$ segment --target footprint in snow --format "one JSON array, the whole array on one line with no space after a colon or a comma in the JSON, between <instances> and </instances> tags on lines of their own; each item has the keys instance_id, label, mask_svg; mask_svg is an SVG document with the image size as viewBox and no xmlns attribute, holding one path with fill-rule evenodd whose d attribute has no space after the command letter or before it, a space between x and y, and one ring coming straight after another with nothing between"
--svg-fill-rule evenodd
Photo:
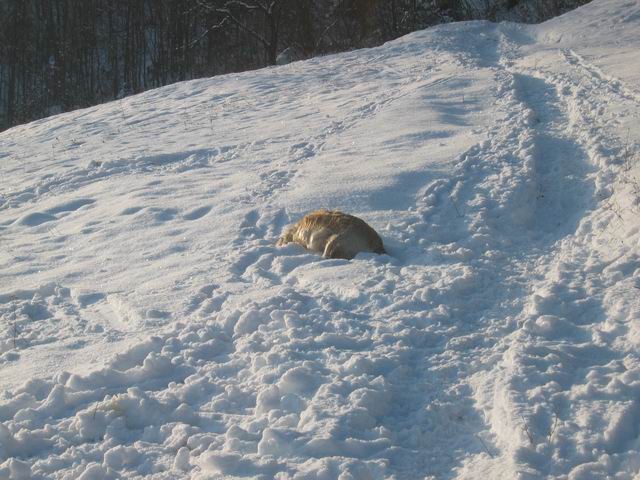
<instances>
[{"instance_id":1,"label":"footprint in snow","mask_svg":"<svg viewBox=\"0 0 640 480\"><path fill-rule=\"evenodd\" d=\"M210 206L203 206L190 211L183 215L184 220L196 220L201 218L208 214L211 211L212 207Z\"/></svg>"}]
</instances>

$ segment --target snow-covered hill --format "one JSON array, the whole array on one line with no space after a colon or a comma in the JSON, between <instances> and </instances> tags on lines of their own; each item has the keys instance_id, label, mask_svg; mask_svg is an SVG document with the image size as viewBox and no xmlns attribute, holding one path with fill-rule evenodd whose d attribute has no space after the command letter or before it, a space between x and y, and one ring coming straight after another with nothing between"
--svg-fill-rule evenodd
<instances>
[{"instance_id":1,"label":"snow-covered hill","mask_svg":"<svg viewBox=\"0 0 640 480\"><path fill-rule=\"evenodd\" d=\"M637 478L640 471L640 122L640 1L598 0L539 27L475 22L446 25L413 34L379 47L253 72L177 84L112 103L24 125L0 135L0 478L129 478L394 479ZM362 217L380 232L390 255L362 254L352 261L322 259L295 246L274 246L284 227L318 207L337 208Z\"/></svg>"}]
</instances>

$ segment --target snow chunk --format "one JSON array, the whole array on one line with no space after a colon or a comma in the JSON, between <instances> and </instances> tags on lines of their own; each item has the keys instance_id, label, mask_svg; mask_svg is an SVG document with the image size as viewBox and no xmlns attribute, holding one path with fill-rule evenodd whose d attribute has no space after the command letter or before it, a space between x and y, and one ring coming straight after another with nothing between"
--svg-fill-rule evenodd
<instances>
[{"instance_id":1,"label":"snow chunk","mask_svg":"<svg viewBox=\"0 0 640 480\"><path fill-rule=\"evenodd\" d=\"M107 471L100 465L93 462L88 464L81 475L77 477L77 480L104 480L107 476Z\"/></svg>"},{"instance_id":2,"label":"snow chunk","mask_svg":"<svg viewBox=\"0 0 640 480\"><path fill-rule=\"evenodd\" d=\"M186 471L190 470L191 466L190 459L190 450L186 447L181 447L178 451L175 457L173 464L173 469L180 471Z\"/></svg>"},{"instance_id":3,"label":"snow chunk","mask_svg":"<svg viewBox=\"0 0 640 480\"><path fill-rule=\"evenodd\" d=\"M259 415L267 413L272 410L280 407L280 403L281 395L280 390L277 385L271 385L259 392L256 398L256 414Z\"/></svg>"},{"instance_id":4,"label":"snow chunk","mask_svg":"<svg viewBox=\"0 0 640 480\"><path fill-rule=\"evenodd\" d=\"M104 455L103 465L106 467L111 468L115 470L119 470L126 466L131 466L136 464L140 458L140 454L136 448L132 447L117 446L108 450Z\"/></svg>"},{"instance_id":5,"label":"snow chunk","mask_svg":"<svg viewBox=\"0 0 640 480\"><path fill-rule=\"evenodd\" d=\"M302 394L313 389L317 383L316 374L309 369L304 367L295 367L288 370L281 378L277 384L280 394Z\"/></svg>"},{"instance_id":6,"label":"snow chunk","mask_svg":"<svg viewBox=\"0 0 640 480\"><path fill-rule=\"evenodd\" d=\"M575 325L563 318L552 315L541 315L534 319L528 319L523 325L524 329L535 335L547 338L574 337L580 334L581 330Z\"/></svg>"},{"instance_id":7,"label":"snow chunk","mask_svg":"<svg viewBox=\"0 0 640 480\"><path fill-rule=\"evenodd\" d=\"M266 319L260 311L256 310L249 310L241 315L238 320L234 327L234 335L244 335L252 333L258 329L259 325L265 321Z\"/></svg>"},{"instance_id":8,"label":"snow chunk","mask_svg":"<svg viewBox=\"0 0 640 480\"><path fill-rule=\"evenodd\" d=\"M354 406L364 408L373 418L379 418L385 415L390 411L391 403L391 393L386 390L376 390L369 388L360 388L353 391L348 397L350 401Z\"/></svg>"},{"instance_id":9,"label":"snow chunk","mask_svg":"<svg viewBox=\"0 0 640 480\"><path fill-rule=\"evenodd\" d=\"M28 462L22 461L15 458L11 458L1 465L0 466L0 476L9 480L30 480L32 478L32 467Z\"/></svg>"}]
</instances>

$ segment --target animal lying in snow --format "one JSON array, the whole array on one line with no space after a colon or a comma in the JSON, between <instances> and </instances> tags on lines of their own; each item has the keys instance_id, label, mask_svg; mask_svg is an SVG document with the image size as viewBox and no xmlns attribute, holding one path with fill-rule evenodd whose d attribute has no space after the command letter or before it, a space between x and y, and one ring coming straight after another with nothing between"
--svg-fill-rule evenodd
<instances>
[{"instance_id":1,"label":"animal lying in snow","mask_svg":"<svg viewBox=\"0 0 640 480\"><path fill-rule=\"evenodd\" d=\"M353 259L358 252L372 252L380 254L386 253L381 238L374 229L361 219L354 216L337 211L326 210L322 209L308 214L297 223L287 229L278 241L276 245L284 245L290 243L297 243L310 250L318 252L327 258Z\"/></svg>"}]
</instances>

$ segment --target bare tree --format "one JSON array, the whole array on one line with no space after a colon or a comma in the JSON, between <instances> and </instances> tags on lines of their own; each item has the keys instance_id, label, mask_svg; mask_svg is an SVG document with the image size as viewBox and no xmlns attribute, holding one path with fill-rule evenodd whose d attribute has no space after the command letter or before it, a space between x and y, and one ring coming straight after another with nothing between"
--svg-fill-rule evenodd
<instances>
[{"instance_id":1,"label":"bare tree","mask_svg":"<svg viewBox=\"0 0 640 480\"><path fill-rule=\"evenodd\" d=\"M281 9L281 0L197 0L198 5L207 11L214 12L222 16L221 21L213 25L212 28L221 28L230 22L262 45L265 53L265 64L275 65L278 51L278 43Z\"/></svg>"}]
</instances>

